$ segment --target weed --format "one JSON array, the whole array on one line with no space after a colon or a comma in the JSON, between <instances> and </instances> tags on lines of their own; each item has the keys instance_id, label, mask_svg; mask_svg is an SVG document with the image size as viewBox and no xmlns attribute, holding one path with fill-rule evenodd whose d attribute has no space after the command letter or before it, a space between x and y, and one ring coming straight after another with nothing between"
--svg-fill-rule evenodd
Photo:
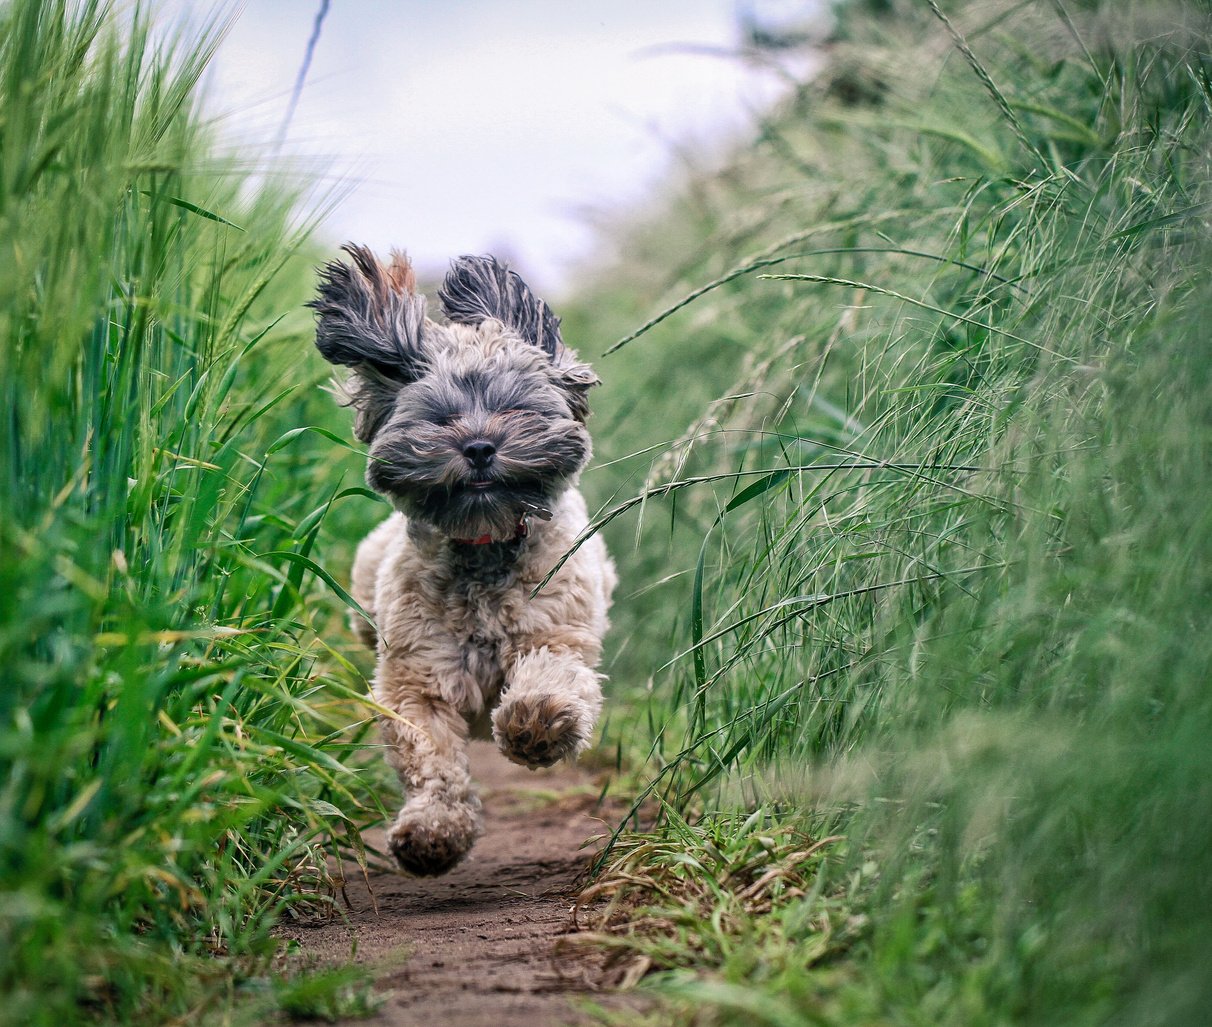
<instances>
[{"instance_id":1,"label":"weed","mask_svg":"<svg viewBox=\"0 0 1212 1027\"><path fill-rule=\"evenodd\" d=\"M369 1018L377 1013L384 1000L373 991L373 975L364 969L352 966L323 970L313 969L298 972L289 977L275 980L273 988L275 1002L280 1010L293 1020L322 1020L333 1024L341 1020Z\"/></svg>"}]
</instances>

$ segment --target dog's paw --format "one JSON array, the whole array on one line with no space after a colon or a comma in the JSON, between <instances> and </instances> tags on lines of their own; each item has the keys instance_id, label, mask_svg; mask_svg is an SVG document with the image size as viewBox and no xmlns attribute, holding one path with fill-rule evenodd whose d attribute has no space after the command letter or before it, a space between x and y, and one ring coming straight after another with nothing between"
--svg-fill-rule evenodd
<instances>
[{"instance_id":1,"label":"dog's paw","mask_svg":"<svg viewBox=\"0 0 1212 1027\"><path fill-rule=\"evenodd\" d=\"M448 806L428 803L419 806L406 805L386 833L389 849L403 871L418 876L435 876L445 873L457 865L472 847L478 833L478 817L476 809L467 803Z\"/></svg>"},{"instance_id":2,"label":"dog's paw","mask_svg":"<svg viewBox=\"0 0 1212 1027\"><path fill-rule=\"evenodd\" d=\"M501 751L512 761L532 769L549 766L578 752L587 740L577 710L570 708L566 699L550 696L520 698L503 703L494 716L494 737Z\"/></svg>"}]
</instances>

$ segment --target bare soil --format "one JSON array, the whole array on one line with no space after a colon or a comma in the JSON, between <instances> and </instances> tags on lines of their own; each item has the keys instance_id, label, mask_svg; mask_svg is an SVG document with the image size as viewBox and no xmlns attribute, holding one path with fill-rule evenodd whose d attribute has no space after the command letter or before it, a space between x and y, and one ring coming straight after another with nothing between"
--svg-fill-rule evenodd
<instances>
[{"instance_id":1,"label":"bare soil","mask_svg":"<svg viewBox=\"0 0 1212 1027\"><path fill-rule=\"evenodd\" d=\"M571 907L592 858L613 825L597 804L600 788L583 769L564 765L532 772L510 763L487 743L473 743L472 768L484 805L486 829L465 861L441 878L411 878L387 869L372 869L367 883L357 865L346 865L347 919L310 927L292 926L282 933L298 942L304 958L325 964L356 962L374 968L376 988L387 995L378 1017L351 1023L437 1027L494 1027L564 1025L588 1022L576 999L589 999L607 1008L636 1007L635 999L600 989L600 960L582 946L567 943L574 930ZM382 832L370 832L366 844L384 852Z\"/></svg>"}]
</instances>

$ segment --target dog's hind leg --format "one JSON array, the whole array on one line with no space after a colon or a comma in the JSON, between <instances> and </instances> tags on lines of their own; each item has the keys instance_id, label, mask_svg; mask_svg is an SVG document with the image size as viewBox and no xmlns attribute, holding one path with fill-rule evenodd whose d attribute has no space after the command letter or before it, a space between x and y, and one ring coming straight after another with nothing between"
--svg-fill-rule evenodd
<instances>
[{"instance_id":1,"label":"dog's hind leg","mask_svg":"<svg viewBox=\"0 0 1212 1027\"><path fill-rule=\"evenodd\" d=\"M498 746L509 759L532 769L548 766L562 759L578 755L590 742L602 704L601 677L587 665L579 653L568 649L543 647L522 652L506 671L507 690L493 716L493 735Z\"/></svg>"},{"instance_id":2,"label":"dog's hind leg","mask_svg":"<svg viewBox=\"0 0 1212 1027\"><path fill-rule=\"evenodd\" d=\"M466 749L467 727L463 717L445 701L417 691L402 694L397 687L391 705L398 717L382 717L382 733L387 744L387 760L400 776L407 800L387 832L389 848L403 869L416 875L435 875L447 872L469 851L480 831L480 803L472 788Z\"/></svg>"}]
</instances>

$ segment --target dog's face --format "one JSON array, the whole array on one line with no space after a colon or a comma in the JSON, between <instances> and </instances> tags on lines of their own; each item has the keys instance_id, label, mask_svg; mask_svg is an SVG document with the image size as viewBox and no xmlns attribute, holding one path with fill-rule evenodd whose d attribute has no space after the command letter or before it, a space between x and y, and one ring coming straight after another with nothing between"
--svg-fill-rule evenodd
<instances>
[{"instance_id":1,"label":"dog's face","mask_svg":"<svg viewBox=\"0 0 1212 1027\"><path fill-rule=\"evenodd\" d=\"M356 411L355 434L371 446L367 482L411 518L420 519L452 538L513 538L524 515L545 516L590 457L586 393L598 379L562 345L557 320L516 275L489 258L459 258L438 294L451 323L443 326L425 319L425 298L415 294L411 272L401 257L385 268L366 249L346 247L355 263L332 262L323 270L318 299L312 304L319 313L317 344L326 359L355 369L347 388Z\"/></svg>"},{"instance_id":2,"label":"dog's face","mask_svg":"<svg viewBox=\"0 0 1212 1027\"><path fill-rule=\"evenodd\" d=\"M474 538L486 534L496 539L512 538L524 513L544 514L589 458L591 440L574 413L568 390L547 356L494 320L474 328L434 326L426 340L424 374L400 389L390 413L371 441L367 481L411 517L422 519L451 537Z\"/></svg>"}]
</instances>

